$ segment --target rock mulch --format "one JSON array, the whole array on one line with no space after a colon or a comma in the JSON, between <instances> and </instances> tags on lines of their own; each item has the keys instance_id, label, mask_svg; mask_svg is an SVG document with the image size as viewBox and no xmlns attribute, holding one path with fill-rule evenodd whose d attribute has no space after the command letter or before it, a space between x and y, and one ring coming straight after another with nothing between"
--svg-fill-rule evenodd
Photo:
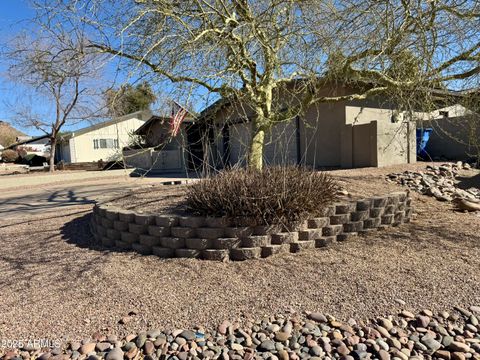
<instances>
[{"instance_id":1,"label":"rock mulch","mask_svg":"<svg viewBox=\"0 0 480 360\"><path fill-rule=\"evenodd\" d=\"M445 163L441 165L427 165L426 171L405 171L402 173L392 173L387 175L386 180L392 182L408 187L419 193L433 197L440 201L445 201L449 202L455 199L459 199L470 202L475 202L480 201L480 189L473 187L464 190L458 187L459 180L456 178L460 170L470 170L472 166L467 163L463 163L460 161L456 163Z\"/></svg>"},{"instance_id":2,"label":"rock mulch","mask_svg":"<svg viewBox=\"0 0 480 360\"><path fill-rule=\"evenodd\" d=\"M424 310L417 314L404 310L396 316L382 317L365 324L352 319L344 323L327 314L317 313L307 313L307 319L294 315L288 318L279 316L263 319L242 328L225 320L214 332L203 329L164 331L154 329L136 334L132 334L120 339L113 335L94 334L91 339L73 342L48 350L36 349L31 346L25 346L21 349L8 351L3 355L2 360L23 359L62 360L93 360L104 359L108 360L141 359L151 360L160 359L182 360L191 359L218 359L229 360L270 359L274 360L327 359L358 360L362 359L399 360L410 360L432 359L455 360L480 359L480 306L472 306L468 309L456 307L451 313L444 311L434 315L430 310Z\"/></svg>"}]
</instances>

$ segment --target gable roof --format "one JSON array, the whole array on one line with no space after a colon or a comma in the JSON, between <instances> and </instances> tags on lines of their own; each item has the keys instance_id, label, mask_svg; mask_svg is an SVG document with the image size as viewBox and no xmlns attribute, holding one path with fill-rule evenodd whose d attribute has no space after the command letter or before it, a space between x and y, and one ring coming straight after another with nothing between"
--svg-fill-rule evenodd
<instances>
[{"instance_id":1,"label":"gable roof","mask_svg":"<svg viewBox=\"0 0 480 360\"><path fill-rule=\"evenodd\" d=\"M171 121L171 117L163 116L152 115L147 121L136 130L135 130L134 134L139 135L145 135L151 127L152 126L156 123L162 123L160 124L168 123ZM194 122L194 118L187 115L187 116L183 121L182 123L187 123L189 124Z\"/></svg>"},{"instance_id":2,"label":"gable roof","mask_svg":"<svg viewBox=\"0 0 480 360\"><path fill-rule=\"evenodd\" d=\"M143 111L139 111L119 117L109 120L102 122L97 123L87 127L77 130L72 131L62 137L62 140L67 140L71 138L85 134L99 129L119 123L128 120L135 118L142 121L147 121L148 118L151 117L151 113L148 109Z\"/></svg>"}]
</instances>

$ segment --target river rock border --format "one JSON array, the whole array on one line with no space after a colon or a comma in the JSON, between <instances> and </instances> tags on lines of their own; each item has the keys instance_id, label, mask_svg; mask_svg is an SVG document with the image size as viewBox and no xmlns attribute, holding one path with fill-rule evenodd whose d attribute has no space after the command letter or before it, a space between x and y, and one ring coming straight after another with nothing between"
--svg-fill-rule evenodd
<instances>
[{"instance_id":1,"label":"river rock border","mask_svg":"<svg viewBox=\"0 0 480 360\"><path fill-rule=\"evenodd\" d=\"M175 216L137 212L126 210L104 203L94 205L91 223L91 229L96 241L106 247L133 251L146 255L155 255L162 258L198 258L221 261L234 260L243 260L268 257L274 254L288 252L297 252L307 249L324 247L336 241L346 241L360 234L365 234L391 226L396 226L410 221L412 212L411 199L408 191L395 193L358 200L354 200L336 203L326 208L323 217L309 219L293 230L288 231L277 227L255 226L234 226L229 219L223 218L185 216Z\"/></svg>"}]
</instances>

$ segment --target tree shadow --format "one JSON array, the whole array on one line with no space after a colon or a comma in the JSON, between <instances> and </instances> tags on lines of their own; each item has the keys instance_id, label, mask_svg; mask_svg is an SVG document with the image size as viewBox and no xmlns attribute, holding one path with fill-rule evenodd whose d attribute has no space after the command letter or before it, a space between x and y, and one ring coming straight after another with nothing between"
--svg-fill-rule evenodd
<instances>
[{"instance_id":1,"label":"tree shadow","mask_svg":"<svg viewBox=\"0 0 480 360\"><path fill-rule=\"evenodd\" d=\"M470 177L460 176L456 178L460 182L456 185L460 188L464 190L471 188L480 188L480 173L479 173L474 176Z\"/></svg>"}]
</instances>

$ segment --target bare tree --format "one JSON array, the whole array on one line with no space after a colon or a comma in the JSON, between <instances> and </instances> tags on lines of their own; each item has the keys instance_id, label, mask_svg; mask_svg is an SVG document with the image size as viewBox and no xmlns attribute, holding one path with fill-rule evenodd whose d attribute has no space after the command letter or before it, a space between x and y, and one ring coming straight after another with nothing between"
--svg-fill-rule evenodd
<instances>
[{"instance_id":1,"label":"bare tree","mask_svg":"<svg viewBox=\"0 0 480 360\"><path fill-rule=\"evenodd\" d=\"M174 87L182 88L187 84L200 94L207 92L232 102L239 102L252 111L252 130L248 160L250 168L261 169L265 135L276 123L290 120L314 103L365 99L375 96L387 96L404 106L425 106L431 99L428 89L453 86L460 90L473 78L478 78L480 71L480 39L478 28L480 5L479 1L461 1L439 0L434 1L364 0L357 1L229 0L92 0L87 2L75 0L45 0L37 2L51 21L64 17L77 18L79 26L88 26L93 47L105 53L126 59ZM326 81L353 84L352 91L326 95L320 92ZM289 99L289 106L285 107L285 99Z\"/></svg>"},{"instance_id":2,"label":"bare tree","mask_svg":"<svg viewBox=\"0 0 480 360\"><path fill-rule=\"evenodd\" d=\"M8 64L8 77L25 91L16 103L11 106L16 121L26 128L34 128L47 135L50 141L49 169L52 173L55 168L55 154L58 137L65 125L72 125L87 120L93 120L100 109L97 93L93 80L98 73L98 63L97 59L80 31L72 31L68 33L56 29L45 31L40 30L41 35L33 39L25 35L21 35L15 38L6 52L6 57Z\"/></svg>"}]
</instances>

